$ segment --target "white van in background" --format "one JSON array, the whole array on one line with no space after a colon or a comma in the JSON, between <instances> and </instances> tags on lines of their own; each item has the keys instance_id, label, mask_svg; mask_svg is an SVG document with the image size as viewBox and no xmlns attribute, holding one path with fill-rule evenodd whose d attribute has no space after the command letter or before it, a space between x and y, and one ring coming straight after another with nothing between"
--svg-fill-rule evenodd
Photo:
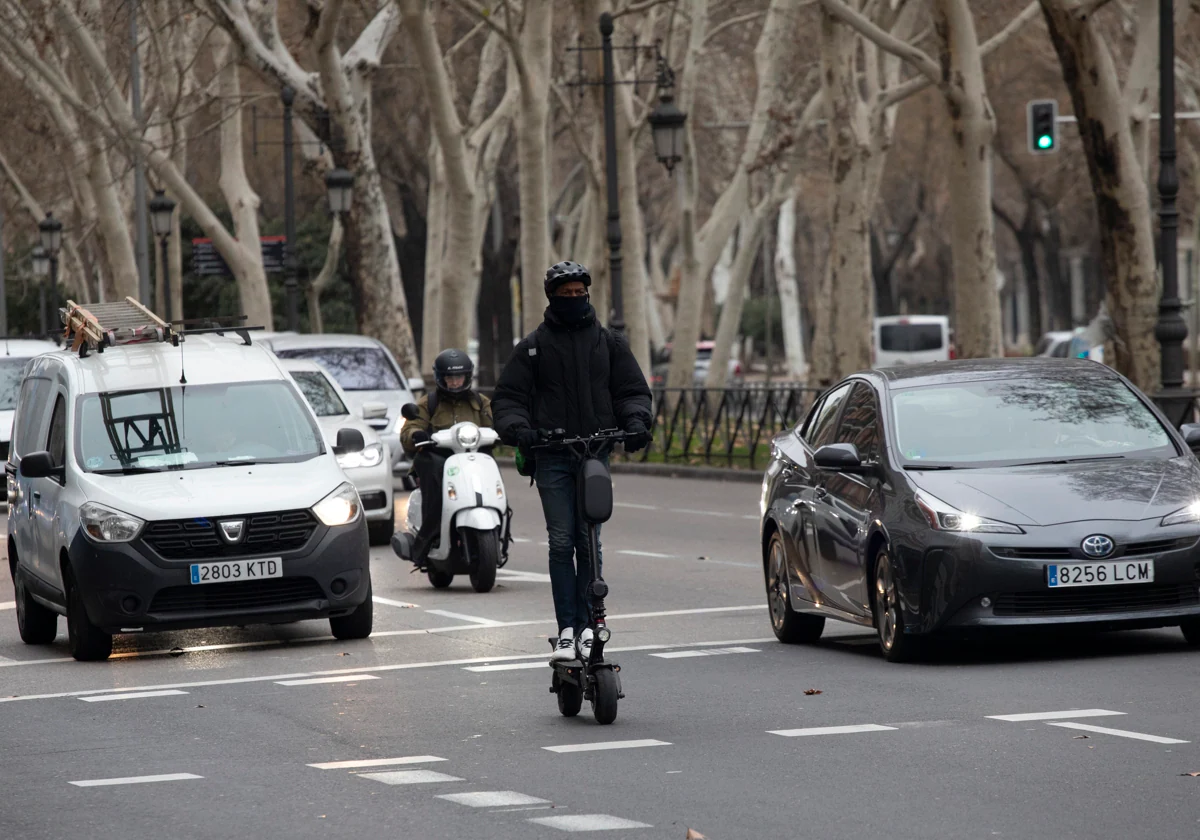
<instances>
[{"instance_id":1,"label":"white van in background","mask_svg":"<svg viewBox=\"0 0 1200 840\"><path fill-rule=\"evenodd\" d=\"M952 344L948 317L933 315L884 316L874 320L873 339L873 364L877 369L899 365L952 360L955 356Z\"/></svg>"}]
</instances>

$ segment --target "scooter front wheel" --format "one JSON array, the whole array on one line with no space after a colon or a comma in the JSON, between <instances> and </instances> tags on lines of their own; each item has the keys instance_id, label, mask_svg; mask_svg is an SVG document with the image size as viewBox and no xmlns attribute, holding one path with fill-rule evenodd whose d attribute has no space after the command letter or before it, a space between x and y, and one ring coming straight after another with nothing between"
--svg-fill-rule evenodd
<instances>
[{"instance_id":1,"label":"scooter front wheel","mask_svg":"<svg viewBox=\"0 0 1200 840\"><path fill-rule=\"evenodd\" d=\"M619 693L616 674L609 668L601 668L594 673L595 682L592 703L594 716L597 722L602 725L612 724L617 716L618 709Z\"/></svg>"}]
</instances>

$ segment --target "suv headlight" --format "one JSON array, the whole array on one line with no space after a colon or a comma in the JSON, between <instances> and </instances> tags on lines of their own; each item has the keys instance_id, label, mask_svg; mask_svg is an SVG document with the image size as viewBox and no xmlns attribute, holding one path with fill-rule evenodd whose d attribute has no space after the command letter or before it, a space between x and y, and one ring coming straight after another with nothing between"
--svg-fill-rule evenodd
<instances>
[{"instance_id":1,"label":"suv headlight","mask_svg":"<svg viewBox=\"0 0 1200 840\"><path fill-rule=\"evenodd\" d=\"M329 527L334 527L348 524L356 520L360 516L361 505L357 491L351 483L344 483L313 507L313 512L322 523Z\"/></svg>"},{"instance_id":2,"label":"suv headlight","mask_svg":"<svg viewBox=\"0 0 1200 840\"><path fill-rule=\"evenodd\" d=\"M1165 516L1161 521L1161 526L1166 526L1196 522L1200 522L1200 501L1196 501L1186 507Z\"/></svg>"},{"instance_id":3,"label":"suv headlight","mask_svg":"<svg viewBox=\"0 0 1200 840\"><path fill-rule=\"evenodd\" d=\"M459 427L456 434L458 442L463 448L470 448L476 446L480 439L480 431L478 426L473 423L466 422Z\"/></svg>"},{"instance_id":4,"label":"suv headlight","mask_svg":"<svg viewBox=\"0 0 1200 840\"><path fill-rule=\"evenodd\" d=\"M347 453L337 456L337 460L342 469L372 467L378 465L383 457L383 448L381 443L371 443L359 453Z\"/></svg>"},{"instance_id":5,"label":"suv headlight","mask_svg":"<svg viewBox=\"0 0 1200 840\"><path fill-rule=\"evenodd\" d=\"M80 520L86 535L94 541L108 543L119 543L128 542L136 538L145 524L143 520L96 503L86 502L80 508Z\"/></svg>"},{"instance_id":6,"label":"suv headlight","mask_svg":"<svg viewBox=\"0 0 1200 840\"><path fill-rule=\"evenodd\" d=\"M967 533L987 533L1020 534L1026 533L1018 526L980 517L970 513L966 513L953 508L935 497L920 493L916 493L916 502L932 528L939 531Z\"/></svg>"}]
</instances>

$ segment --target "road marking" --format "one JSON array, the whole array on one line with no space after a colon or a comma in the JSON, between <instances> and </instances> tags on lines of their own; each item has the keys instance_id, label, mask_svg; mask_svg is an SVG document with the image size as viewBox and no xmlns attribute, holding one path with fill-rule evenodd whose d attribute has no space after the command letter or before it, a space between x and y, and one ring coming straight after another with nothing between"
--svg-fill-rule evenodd
<instances>
[{"instance_id":1,"label":"road marking","mask_svg":"<svg viewBox=\"0 0 1200 840\"><path fill-rule=\"evenodd\" d=\"M1105 716L1126 715L1124 712L1099 709L1082 709L1078 710L1057 711L1037 713L1030 713L1007 715L998 715L986 716L991 719L1013 722L1044 721L1049 720L1083 718Z\"/></svg>"},{"instance_id":2,"label":"road marking","mask_svg":"<svg viewBox=\"0 0 1200 840\"><path fill-rule=\"evenodd\" d=\"M1187 744L1189 741L1146 734L1091 725L1069 722L1052 722L1047 725L1121 737L1163 744Z\"/></svg>"},{"instance_id":3,"label":"road marking","mask_svg":"<svg viewBox=\"0 0 1200 840\"><path fill-rule=\"evenodd\" d=\"M646 557L664 559L670 559L674 557L674 555L652 552L632 550L620 550L616 553L623 555Z\"/></svg>"},{"instance_id":4,"label":"road marking","mask_svg":"<svg viewBox=\"0 0 1200 840\"><path fill-rule=\"evenodd\" d=\"M743 519L759 521L762 519L759 515L742 515L741 518Z\"/></svg>"},{"instance_id":5,"label":"road marking","mask_svg":"<svg viewBox=\"0 0 1200 840\"><path fill-rule=\"evenodd\" d=\"M700 650L684 651L674 651L659 653L648 654L654 657L668 659L690 658L707 656L742 653L761 652L757 649L742 647L732 647L728 648L716 648Z\"/></svg>"},{"instance_id":6,"label":"road marking","mask_svg":"<svg viewBox=\"0 0 1200 840\"><path fill-rule=\"evenodd\" d=\"M671 513L675 513L693 515L699 515L720 518L729 518L734 516L735 514L728 512L709 511L693 509L679 509L671 508L666 510Z\"/></svg>"},{"instance_id":7,"label":"road marking","mask_svg":"<svg viewBox=\"0 0 1200 840\"><path fill-rule=\"evenodd\" d=\"M528 582L550 583L550 574L525 571L504 569L501 569L496 572L499 579L504 580Z\"/></svg>"},{"instance_id":8,"label":"road marking","mask_svg":"<svg viewBox=\"0 0 1200 840\"><path fill-rule=\"evenodd\" d=\"M474 624L486 626L500 626L504 623L490 619L467 615L441 610L425 610L428 614L470 622Z\"/></svg>"},{"instance_id":9,"label":"road marking","mask_svg":"<svg viewBox=\"0 0 1200 840\"><path fill-rule=\"evenodd\" d=\"M438 762L445 761L445 758L429 755L420 755L394 758L374 759L348 760L308 764L309 767L325 770L332 769L348 769Z\"/></svg>"},{"instance_id":10,"label":"road marking","mask_svg":"<svg viewBox=\"0 0 1200 840\"><path fill-rule=\"evenodd\" d=\"M130 692L83 697L78 698L86 702L95 702L134 699L167 696L175 696L188 694L188 692L180 690L171 689L166 690L135 692Z\"/></svg>"},{"instance_id":11,"label":"road marking","mask_svg":"<svg viewBox=\"0 0 1200 840\"><path fill-rule=\"evenodd\" d=\"M526 538L513 537L512 540L515 543L529 543L533 541L532 539Z\"/></svg>"},{"instance_id":12,"label":"road marking","mask_svg":"<svg viewBox=\"0 0 1200 840\"><path fill-rule=\"evenodd\" d=\"M609 750L671 745L671 743L652 739L642 739L640 740L629 740L586 743L543 747L544 750L559 753L568 753Z\"/></svg>"},{"instance_id":13,"label":"road marking","mask_svg":"<svg viewBox=\"0 0 1200 840\"><path fill-rule=\"evenodd\" d=\"M376 603L402 608L418 608L419 604L389 599L384 597L373 595L372 600Z\"/></svg>"},{"instance_id":14,"label":"road marking","mask_svg":"<svg viewBox=\"0 0 1200 840\"><path fill-rule=\"evenodd\" d=\"M152 690L176 688L182 689L281 681L329 675L358 674L360 680L368 671L373 673L442 667L487 664L507 661L538 660L546 661L546 653L496 657L483 657L464 659L441 660L373 666L363 668L301 673L281 674L132 687L128 690ZM638 652L677 649L696 647L729 646L775 642L774 638L759 638L668 644L658 644L620 647L614 646L605 647L608 652ZM0 697L0 704L20 701L54 699L112 693L112 688L105 688L5 697Z\"/></svg>"},{"instance_id":15,"label":"road marking","mask_svg":"<svg viewBox=\"0 0 1200 840\"><path fill-rule=\"evenodd\" d=\"M625 829L648 828L653 826L648 824L602 814L584 814L580 815L567 815L551 817L531 818L529 822L540 825L554 828L564 831L592 831Z\"/></svg>"},{"instance_id":16,"label":"road marking","mask_svg":"<svg viewBox=\"0 0 1200 840\"><path fill-rule=\"evenodd\" d=\"M402 785L453 782L461 782L465 779L429 770L405 770L374 773L359 774L359 778L364 778L382 782L389 785Z\"/></svg>"},{"instance_id":17,"label":"road marking","mask_svg":"<svg viewBox=\"0 0 1200 840\"><path fill-rule=\"evenodd\" d=\"M896 727L873 724L820 727L783 730L773 730L767 732L786 737L796 737L822 735L848 734L883 731L896 731Z\"/></svg>"},{"instance_id":18,"label":"road marking","mask_svg":"<svg viewBox=\"0 0 1200 840\"><path fill-rule=\"evenodd\" d=\"M488 813L503 813L527 811L542 810L547 810L553 808L553 805L542 805L540 806L532 806L500 809L491 811Z\"/></svg>"},{"instance_id":19,"label":"road marking","mask_svg":"<svg viewBox=\"0 0 1200 840\"><path fill-rule=\"evenodd\" d=\"M660 510L659 506L620 502L613 502L614 507L654 511Z\"/></svg>"},{"instance_id":20,"label":"road marking","mask_svg":"<svg viewBox=\"0 0 1200 840\"><path fill-rule=\"evenodd\" d=\"M201 779L205 777L188 773L177 773L171 774L155 775L74 781L69 782L69 784L80 787L112 786L116 785L149 783Z\"/></svg>"},{"instance_id":21,"label":"road marking","mask_svg":"<svg viewBox=\"0 0 1200 840\"><path fill-rule=\"evenodd\" d=\"M15 601L11 601L7 602L0 602L0 610L15 609L16 604Z\"/></svg>"},{"instance_id":22,"label":"road marking","mask_svg":"<svg viewBox=\"0 0 1200 840\"><path fill-rule=\"evenodd\" d=\"M543 661L537 661L535 662L522 662L493 665L473 666L465 667L464 670L479 673L484 673L502 671L545 668L547 663Z\"/></svg>"},{"instance_id":23,"label":"road marking","mask_svg":"<svg viewBox=\"0 0 1200 840\"><path fill-rule=\"evenodd\" d=\"M362 680L374 680L379 678L369 674L354 674L350 675L278 681L277 684L285 686L297 686L319 684L355 682Z\"/></svg>"},{"instance_id":24,"label":"road marking","mask_svg":"<svg viewBox=\"0 0 1200 840\"><path fill-rule=\"evenodd\" d=\"M549 804L549 800L539 798L513 791L482 791L440 795L437 798L474 808L496 808L510 806L520 806L543 805Z\"/></svg>"}]
</instances>

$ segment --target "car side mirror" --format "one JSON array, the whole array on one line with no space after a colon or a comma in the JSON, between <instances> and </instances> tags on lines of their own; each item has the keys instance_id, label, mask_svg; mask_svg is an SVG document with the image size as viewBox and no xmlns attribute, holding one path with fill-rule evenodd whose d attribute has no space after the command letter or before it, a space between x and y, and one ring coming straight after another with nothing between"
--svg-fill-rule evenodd
<instances>
[{"instance_id":1,"label":"car side mirror","mask_svg":"<svg viewBox=\"0 0 1200 840\"><path fill-rule=\"evenodd\" d=\"M864 465L855 445L850 443L836 443L819 447L814 454L814 462L818 468L834 471L845 472L862 472L867 469Z\"/></svg>"},{"instance_id":2,"label":"car side mirror","mask_svg":"<svg viewBox=\"0 0 1200 840\"><path fill-rule=\"evenodd\" d=\"M406 403L401 409L401 415L407 420L414 420L418 418L419 414L419 410L416 404L412 403Z\"/></svg>"},{"instance_id":3,"label":"car side mirror","mask_svg":"<svg viewBox=\"0 0 1200 840\"><path fill-rule=\"evenodd\" d=\"M387 418L387 408L386 404L374 402L369 402L362 405L362 416L364 420L382 420Z\"/></svg>"},{"instance_id":4,"label":"car side mirror","mask_svg":"<svg viewBox=\"0 0 1200 840\"><path fill-rule=\"evenodd\" d=\"M343 428L338 430L334 452L335 455L351 454L362 452L365 448L365 440L360 430L349 428Z\"/></svg>"},{"instance_id":5,"label":"car side mirror","mask_svg":"<svg viewBox=\"0 0 1200 840\"><path fill-rule=\"evenodd\" d=\"M1185 424L1180 427L1180 431L1184 438L1185 443L1193 450L1200 450L1200 424Z\"/></svg>"},{"instance_id":6,"label":"car side mirror","mask_svg":"<svg viewBox=\"0 0 1200 840\"><path fill-rule=\"evenodd\" d=\"M56 465L49 451L41 451L28 454L22 458L20 464L20 474L26 478L57 478L62 479L65 475L65 469Z\"/></svg>"},{"instance_id":7,"label":"car side mirror","mask_svg":"<svg viewBox=\"0 0 1200 840\"><path fill-rule=\"evenodd\" d=\"M416 376L418 377L408 377L406 381L410 390L414 392L420 392L426 389L425 383L422 377Z\"/></svg>"}]
</instances>

